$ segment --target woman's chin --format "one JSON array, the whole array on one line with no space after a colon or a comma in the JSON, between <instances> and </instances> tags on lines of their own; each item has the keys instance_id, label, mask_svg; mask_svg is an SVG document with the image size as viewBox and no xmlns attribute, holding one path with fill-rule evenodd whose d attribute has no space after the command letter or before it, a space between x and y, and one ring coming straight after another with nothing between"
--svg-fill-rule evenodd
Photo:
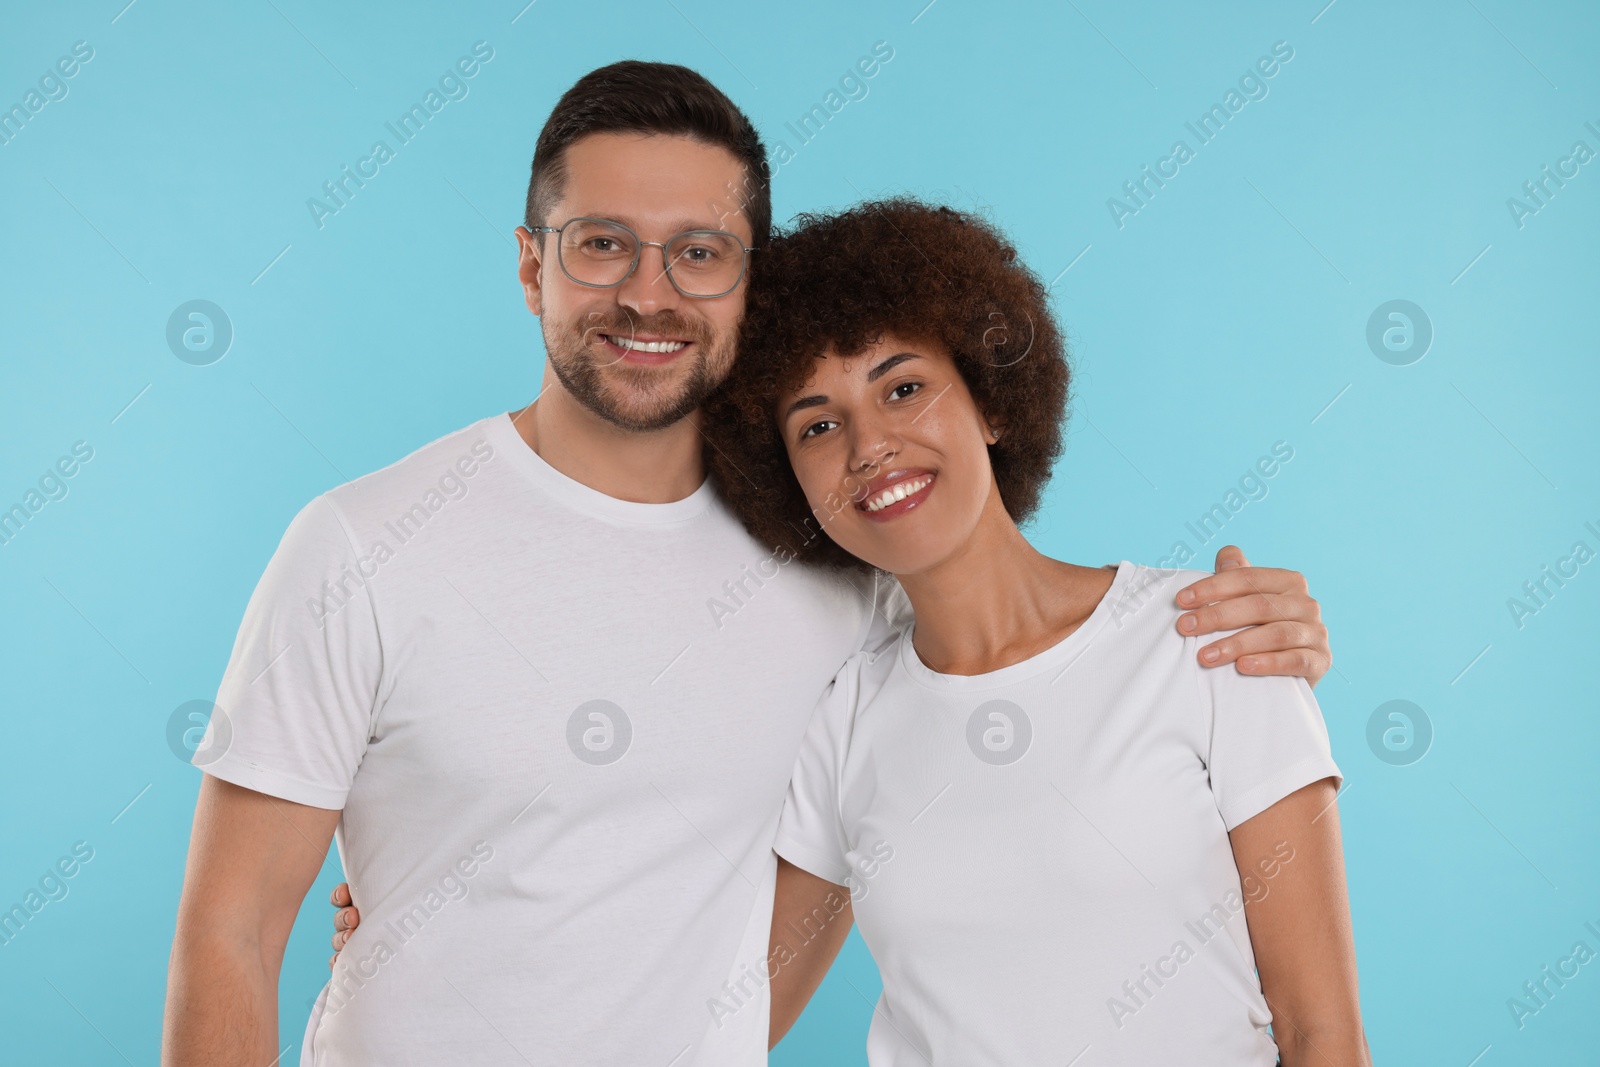
<instances>
[{"instance_id":1,"label":"woman's chin","mask_svg":"<svg viewBox=\"0 0 1600 1067\"><path fill-rule=\"evenodd\" d=\"M842 548L875 568L897 575L915 574L930 569L951 553L947 550L941 551L938 546L906 541L891 542L882 532L871 538L850 538L853 544L839 542Z\"/></svg>"},{"instance_id":2,"label":"woman's chin","mask_svg":"<svg viewBox=\"0 0 1600 1067\"><path fill-rule=\"evenodd\" d=\"M959 517L965 521L952 522L950 513L946 508L900 510L886 519L870 518L859 513L841 513L828 531L833 540L847 552L875 568L900 576L923 573L958 555L982 519L980 504Z\"/></svg>"}]
</instances>

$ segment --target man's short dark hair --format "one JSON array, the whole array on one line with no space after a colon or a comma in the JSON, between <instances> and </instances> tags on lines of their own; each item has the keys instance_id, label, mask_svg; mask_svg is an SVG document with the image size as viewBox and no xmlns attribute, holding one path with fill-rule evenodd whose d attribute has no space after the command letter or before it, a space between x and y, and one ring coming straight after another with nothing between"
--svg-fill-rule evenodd
<instances>
[{"instance_id":1,"label":"man's short dark hair","mask_svg":"<svg viewBox=\"0 0 1600 1067\"><path fill-rule=\"evenodd\" d=\"M593 70L578 80L559 100L540 133L533 158L524 219L528 228L553 224L547 215L564 192L566 148L584 136L599 133L632 133L680 135L729 150L742 164L746 175L741 188L730 191L750 221L754 247L764 247L770 238L771 222L770 170L764 145L752 122L725 94L697 72L678 64L625 60Z\"/></svg>"}]
</instances>

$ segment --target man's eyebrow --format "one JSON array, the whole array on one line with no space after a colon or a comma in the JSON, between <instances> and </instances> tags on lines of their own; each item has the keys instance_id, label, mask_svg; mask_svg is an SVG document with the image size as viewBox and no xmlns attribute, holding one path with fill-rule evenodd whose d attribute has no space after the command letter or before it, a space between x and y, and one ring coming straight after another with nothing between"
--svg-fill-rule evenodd
<instances>
[{"instance_id":1,"label":"man's eyebrow","mask_svg":"<svg viewBox=\"0 0 1600 1067\"><path fill-rule=\"evenodd\" d=\"M901 352L886 359L868 372L865 380L870 383L875 381L903 362L913 359L921 358L918 354L910 352Z\"/></svg>"},{"instance_id":2,"label":"man's eyebrow","mask_svg":"<svg viewBox=\"0 0 1600 1067\"><path fill-rule=\"evenodd\" d=\"M813 395L800 398L790 405L783 416L785 422L797 411L807 408L820 406L827 403L827 397L822 395Z\"/></svg>"},{"instance_id":3,"label":"man's eyebrow","mask_svg":"<svg viewBox=\"0 0 1600 1067\"><path fill-rule=\"evenodd\" d=\"M728 230L727 219L709 218L698 218L683 216L672 221L665 227L669 236L692 230ZM596 218L620 223L638 232L641 226L634 218L627 215L602 212L577 213L574 217Z\"/></svg>"}]
</instances>

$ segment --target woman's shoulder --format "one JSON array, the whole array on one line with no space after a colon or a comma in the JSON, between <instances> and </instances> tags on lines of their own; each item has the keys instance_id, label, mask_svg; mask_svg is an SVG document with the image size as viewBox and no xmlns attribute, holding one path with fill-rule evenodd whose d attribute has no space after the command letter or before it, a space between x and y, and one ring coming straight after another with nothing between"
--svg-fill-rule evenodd
<instances>
[{"instance_id":1,"label":"woman's shoulder","mask_svg":"<svg viewBox=\"0 0 1600 1067\"><path fill-rule=\"evenodd\" d=\"M1164 629L1176 637L1182 637L1175 628L1177 617L1187 610L1176 603L1176 595L1179 590L1210 575L1209 571L1145 565L1122 561L1118 577L1107 594L1107 623L1118 630L1136 627L1153 632Z\"/></svg>"}]
</instances>

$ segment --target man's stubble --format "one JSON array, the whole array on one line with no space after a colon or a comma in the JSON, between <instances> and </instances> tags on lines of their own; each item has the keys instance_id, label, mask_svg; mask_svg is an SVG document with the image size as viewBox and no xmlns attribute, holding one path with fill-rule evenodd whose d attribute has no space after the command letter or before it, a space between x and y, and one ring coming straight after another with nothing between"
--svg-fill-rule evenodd
<instances>
[{"instance_id":1,"label":"man's stubble","mask_svg":"<svg viewBox=\"0 0 1600 1067\"><path fill-rule=\"evenodd\" d=\"M551 366L564 388L587 409L613 425L634 432L650 432L668 428L700 407L731 372L739 338L736 326L719 338L707 325L664 312L647 321L613 322L592 311L583 327L551 327L548 317L543 320L545 344ZM695 342L688 355L663 366L637 366L619 361L603 365L589 341L598 333L627 337L638 333L671 335ZM693 361L686 374L680 363L685 359Z\"/></svg>"}]
</instances>

